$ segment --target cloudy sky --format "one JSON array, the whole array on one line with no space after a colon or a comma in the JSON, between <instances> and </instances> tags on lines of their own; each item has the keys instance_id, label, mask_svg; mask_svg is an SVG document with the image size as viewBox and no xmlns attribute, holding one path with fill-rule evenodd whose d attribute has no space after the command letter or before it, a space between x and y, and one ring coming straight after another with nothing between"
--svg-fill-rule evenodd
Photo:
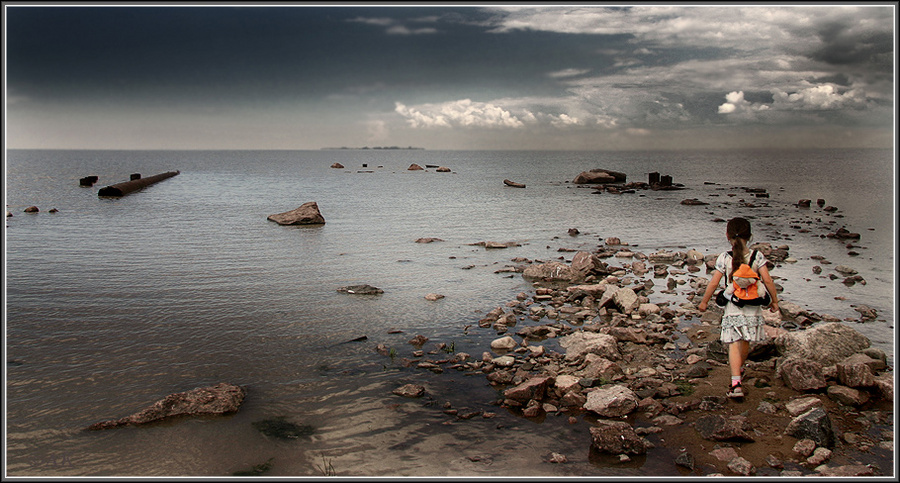
<instances>
[{"instance_id":1,"label":"cloudy sky","mask_svg":"<svg viewBox=\"0 0 900 483\"><path fill-rule=\"evenodd\" d=\"M9 148L146 149L319 149L324 147L413 146L434 149L681 149L781 147L893 147L896 2L856 6L832 5L815 7L750 4L743 6L616 6L574 4L570 6L473 6L445 4L411 7L318 5L241 6L209 4L199 7L145 3L119 6L46 6L5 2L6 140Z\"/></svg>"}]
</instances>

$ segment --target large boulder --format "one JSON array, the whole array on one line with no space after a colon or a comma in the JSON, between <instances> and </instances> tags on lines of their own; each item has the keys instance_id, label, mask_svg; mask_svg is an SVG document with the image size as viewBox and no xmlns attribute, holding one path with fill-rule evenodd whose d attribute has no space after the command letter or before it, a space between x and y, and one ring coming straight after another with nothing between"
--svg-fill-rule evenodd
<instances>
[{"instance_id":1,"label":"large boulder","mask_svg":"<svg viewBox=\"0 0 900 483\"><path fill-rule=\"evenodd\" d=\"M595 354L613 361L621 359L621 354L618 349L617 344L617 339L613 336L605 334L586 332L576 332L559 339L560 346L566 349L565 359L569 361L574 361L582 358L587 354Z\"/></svg>"},{"instance_id":2,"label":"large boulder","mask_svg":"<svg viewBox=\"0 0 900 483\"><path fill-rule=\"evenodd\" d=\"M626 176L624 173L612 171L604 169L593 169L591 170L580 173L573 181L574 184L597 184L617 182L626 182Z\"/></svg>"},{"instance_id":3,"label":"large boulder","mask_svg":"<svg viewBox=\"0 0 900 483\"><path fill-rule=\"evenodd\" d=\"M816 407L796 417L789 423L784 432L787 435L795 437L799 440L808 439L815 441L817 446L829 448L833 448L835 444L836 440L835 434L831 420L826 411L820 407Z\"/></svg>"},{"instance_id":4,"label":"large boulder","mask_svg":"<svg viewBox=\"0 0 900 483\"><path fill-rule=\"evenodd\" d=\"M277 214L269 215L267 219L275 222L281 225L298 225L321 224L325 224L325 220L320 211L316 202L308 202L295 209L290 211Z\"/></svg>"},{"instance_id":5,"label":"large boulder","mask_svg":"<svg viewBox=\"0 0 900 483\"><path fill-rule=\"evenodd\" d=\"M870 346L870 342L868 338L854 329L839 322L832 322L819 325L807 330L789 332L778 336L775 340L775 347L782 356L802 358L817 362L823 366L830 366L842 361L846 358L864 350Z\"/></svg>"},{"instance_id":6,"label":"large boulder","mask_svg":"<svg viewBox=\"0 0 900 483\"><path fill-rule=\"evenodd\" d=\"M579 273L574 270L567 264L559 262L546 262L548 263L534 264L529 266L524 269L523 274L524 278L532 279L550 282L557 281L573 281L579 279Z\"/></svg>"},{"instance_id":7,"label":"large boulder","mask_svg":"<svg viewBox=\"0 0 900 483\"><path fill-rule=\"evenodd\" d=\"M626 416L636 410L640 402L638 396L632 391L626 387L621 385L613 385L611 386L605 386L594 390L587 394L587 400L584 405L584 409L596 413L602 417L615 418Z\"/></svg>"},{"instance_id":8,"label":"large boulder","mask_svg":"<svg viewBox=\"0 0 900 483\"><path fill-rule=\"evenodd\" d=\"M172 394L158 401L151 406L139 412L123 418L95 423L86 429L93 430L108 429L128 425L140 425L176 416L187 416L217 414L225 414L237 411L243 402L245 395L245 391L241 386L225 383L220 383L214 386L197 388L185 392Z\"/></svg>"}]
</instances>

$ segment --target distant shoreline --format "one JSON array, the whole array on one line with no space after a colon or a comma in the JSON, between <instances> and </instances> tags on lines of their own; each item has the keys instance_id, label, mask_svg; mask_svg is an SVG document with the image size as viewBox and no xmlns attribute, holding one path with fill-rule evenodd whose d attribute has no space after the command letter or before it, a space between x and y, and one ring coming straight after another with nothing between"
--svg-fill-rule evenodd
<instances>
[{"instance_id":1,"label":"distant shoreline","mask_svg":"<svg viewBox=\"0 0 900 483\"><path fill-rule=\"evenodd\" d=\"M370 147L367 146L363 147L329 147L321 148L321 150L424 150L425 148L409 146L410 147L396 147L398 146L382 147L379 146L375 147Z\"/></svg>"}]
</instances>

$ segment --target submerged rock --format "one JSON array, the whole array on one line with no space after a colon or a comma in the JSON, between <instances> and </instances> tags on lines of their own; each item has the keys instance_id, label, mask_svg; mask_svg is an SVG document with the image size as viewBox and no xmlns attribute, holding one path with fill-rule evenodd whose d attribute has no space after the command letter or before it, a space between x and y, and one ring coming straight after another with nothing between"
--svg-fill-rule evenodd
<instances>
[{"instance_id":1,"label":"submerged rock","mask_svg":"<svg viewBox=\"0 0 900 483\"><path fill-rule=\"evenodd\" d=\"M337 289L338 292L346 293L351 294L368 295L381 294L385 292L381 289L367 284L361 285L345 286Z\"/></svg>"},{"instance_id":2,"label":"submerged rock","mask_svg":"<svg viewBox=\"0 0 900 483\"><path fill-rule=\"evenodd\" d=\"M299 425L286 421L285 417L275 417L277 418L268 419L252 423L254 427L265 435L279 439L290 440L298 439L302 437L307 439L314 433L315 428L309 425Z\"/></svg>"},{"instance_id":3,"label":"submerged rock","mask_svg":"<svg viewBox=\"0 0 900 483\"><path fill-rule=\"evenodd\" d=\"M172 394L140 412L131 415L124 418L96 423L86 428L90 430L107 429L127 425L136 425L149 423L171 417L187 415L225 414L237 411L244 400L245 391L241 386L225 383L220 383L214 386L199 388L184 392Z\"/></svg>"}]
</instances>

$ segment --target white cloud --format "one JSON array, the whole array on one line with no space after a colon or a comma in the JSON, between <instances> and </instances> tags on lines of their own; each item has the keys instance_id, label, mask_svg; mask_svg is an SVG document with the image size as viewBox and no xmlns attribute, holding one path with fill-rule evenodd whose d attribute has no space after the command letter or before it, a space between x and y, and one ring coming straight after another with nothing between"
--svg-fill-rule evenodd
<instances>
[{"instance_id":1,"label":"white cloud","mask_svg":"<svg viewBox=\"0 0 900 483\"><path fill-rule=\"evenodd\" d=\"M548 77L555 78L564 78L575 77L583 75L591 71L584 69L580 69L571 68L549 73L548 72Z\"/></svg>"},{"instance_id":2,"label":"white cloud","mask_svg":"<svg viewBox=\"0 0 900 483\"><path fill-rule=\"evenodd\" d=\"M439 31L432 27L414 28L410 28L402 24L399 19L380 17L376 18L368 17L355 17L346 21L386 27L385 33L392 35L410 35L433 34ZM425 17L412 20L415 22L433 22L437 19L434 17Z\"/></svg>"},{"instance_id":3,"label":"white cloud","mask_svg":"<svg viewBox=\"0 0 900 483\"><path fill-rule=\"evenodd\" d=\"M853 89L841 94L833 84L823 84L798 91L790 94L777 88L773 93L774 100L773 106L778 109L801 110L831 110L849 108L862 108L866 106L866 97L858 90Z\"/></svg>"},{"instance_id":4,"label":"white cloud","mask_svg":"<svg viewBox=\"0 0 900 483\"><path fill-rule=\"evenodd\" d=\"M474 102L469 99L463 99L439 104L425 104L413 107L409 107L399 102L395 104L395 112L406 118L409 125L415 128L442 127L446 128L453 127L519 128L525 125L519 118L508 111L494 104L481 102Z\"/></svg>"},{"instance_id":5,"label":"white cloud","mask_svg":"<svg viewBox=\"0 0 900 483\"><path fill-rule=\"evenodd\" d=\"M789 93L779 89L772 89L773 102L769 104L765 103L753 103L746 100L743 91L733 91L726 95L726 102L719 106L717 113L731 115L744 115L755 112L766 111L823 111L845 109L862 109L868 104L865 95L858 90L851 90L841 93L837 87L832 84L821 84Z\"/></svg>"},{"instance_id":6,"label":"white cloud","mask_svg":"<svg viewBox=\"0 0 900 483\"><path fill-rule=\"evenodd\" d=\"M428 28L409 29L405 26L401 25L396 25L389 27L386 31L386 33L394 35L409 35L430 34L438 33L437 29L428 27Z\"/></svg>"}]
</instances>

